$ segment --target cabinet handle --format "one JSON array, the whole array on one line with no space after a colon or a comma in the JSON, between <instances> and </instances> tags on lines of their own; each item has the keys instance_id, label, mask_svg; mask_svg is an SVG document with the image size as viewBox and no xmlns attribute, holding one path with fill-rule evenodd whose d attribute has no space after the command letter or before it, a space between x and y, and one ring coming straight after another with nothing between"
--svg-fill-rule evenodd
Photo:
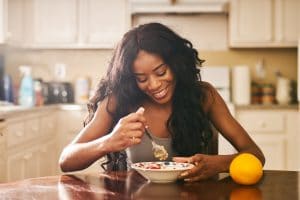
<instances>
[{"instance_id":1,"label":"cabinet handle","mask_svg":"<svg viewBox=\"0 0 300 200\"><path fill-rule=\"evenodd\" d=\"M20 137L24 135L25 134L21 131L17 131L16 134L19 138Z\"/></svg>"},{"instance_id":2,"label":"cabinet handle","mask_svg":"<svg viewBox=\"0 0 300 200\"><path fill-rule=\"evenodd\" d=\"M41 152L42 153L46 153L47 151L45 148L41 149L40 153Z\"/></svg>"},{"instance_id":3,"label":"cabinet handle","mask_svg":"<svg viewBox=\"0 0 300 200\"><path fill-rule=\"evenodd\" d=\"M36 127L32 127L31 130L33 131L37 131L39 129Z\"/></svg>"},{"instance_id":4,"label":"cabinet handle","mask_svg":"<svg viewBox=\"0 0 300 200\"><path fill-rule=\"evenodd\" d=\"M27 161L28 160L32 157L32 153L28 154L27 154L22 158Z\"/></svg>"},{"instance_id":5,"label":"cabinet handle","mask_svg":"<svg viewBox=\"0 0 300 200\"><path fill-rule=\"evenodd\" d=\"M10 32L6 32L6 36L8 40L9 39L12 37L12 33Z\"/></svg>"},{"instance_id":6,"label":"cabinet handle","mask_svg":"<svg viewBox=\"0 0 300 200\"><path fill-rule=\"evenodd\" d=\"M53 123L48 123L48 128L53 128L54 127Z\"/></svg>"},{"instance_id":7,"label":"cabinet handle","mask_svg":"<svg viewBox=\"0 0 300 200\"><path fill-rule=\"evenodd\" d=\"M268 124L264 121L261 121L259 124L259 125L261 128L265 128L267 125Z\"/></svg>"}]
</instances>

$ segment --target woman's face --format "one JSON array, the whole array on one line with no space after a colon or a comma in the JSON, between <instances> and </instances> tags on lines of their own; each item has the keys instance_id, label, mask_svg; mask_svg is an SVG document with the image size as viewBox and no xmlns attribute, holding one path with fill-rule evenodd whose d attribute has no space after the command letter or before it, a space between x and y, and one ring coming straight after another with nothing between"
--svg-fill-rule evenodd
<instances>
[{"instance_id":1,"label":"woman's face","mask_svg":"<svg viewBox=\"0 0 300 200\"><path fill-rule=\"evenodd\" d=\"M168 65L166 65L162 59L158 56L154 54L147 53L146 51L140 50L133 64L133 72L135 76L138 87L145 93L155 102L160 104L164 104L171 103L172 98L175 88L175 79L173 73Z\"/></svg>"}]
</instances>

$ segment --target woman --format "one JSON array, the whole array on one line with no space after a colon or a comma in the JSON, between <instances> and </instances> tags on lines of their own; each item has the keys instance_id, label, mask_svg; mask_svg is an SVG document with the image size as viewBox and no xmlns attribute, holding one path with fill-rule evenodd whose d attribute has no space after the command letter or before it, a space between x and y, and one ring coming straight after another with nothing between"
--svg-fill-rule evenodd
<instances>
[{"instance_id":1,"label":"woman","mask_svg":"<svg viewBox=\"0 0 300 200\"><path fill-rule=\"evenodd\" d=\"M97 90L89 105L90 114L85 126L78 135L64 150L60 158L60 165L63 171L70 171L84 169L100 158L107 155L110 169L115 170L125 168L122 164L127 158L127 163L143 161L155 161L151 147L150 139L144 134L146 125L156 142L163 145L169 153L167 160L173 160L177 162L189 162L195 164L194 168L182 174L181 178L190 181L195 181L212 177L218 173L228 171L230 163L237 154L231 155L210 155L209 148L212 137L212 125L240 152L248 152L254 154L264 165L264 155L247 133L231 115L223 100L214 88L209 83L201 81L198 67L204 62L198 58L198 53L193 47L191 42L181 37L165 26L158 23L148 23L135 28L126 33L115 50L106 75L100 82Z\"/></svg>"}]
</instances>

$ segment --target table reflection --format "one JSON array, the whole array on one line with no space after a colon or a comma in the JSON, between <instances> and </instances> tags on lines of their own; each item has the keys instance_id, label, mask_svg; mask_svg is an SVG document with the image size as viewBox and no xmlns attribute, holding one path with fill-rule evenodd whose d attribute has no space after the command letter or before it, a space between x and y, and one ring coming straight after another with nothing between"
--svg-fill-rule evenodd
<instances>
[{"instance_id":1,"label":"table reflection","mask_svg":"<svg viewBox=\"0 0 300 200\"><path fill-rule=\"evenodd\" d=\"M97 174L99 175L91 174L79 174L65 175L61 176L60 180L58 184L58 191L60 199L119 199L128 199L132 198L133 194L147 182L147 180L140 176L135 173L137 172L131 172L129 173L121 173Z\"/></svg>"},{"instance_id":2,"label":"table reflection","mask_svg":"<svg viewBox=\"0 0 300 200\"><path fill-rule=\"evenodd\" d=\"M127 173L87 174L79 174L65 175L61 176L58 185L59 199L77 199L75 200L84 199L164 199L192 199L190 200L199 199L216 199L216 200L225 198L230 200L243 199L262 200L262 191L256 186L241 186L234 183L228 175L224 177L216 177L210 180L190 183L181 181L172 183L154 183L150 182L134 171Z\"/></svg>"},{"instance_id":3,"label":"table reflection","mask_svg":"<svg viewBox=\"0 0 300 200\"><path fill-rule=\"evenodd\" d=\"M196 199L207 200L222 200L226 199L233 200L247 199L256 200L277 200L286 199L293 200L299 198L300 187L298 181L299 172L285 171L265 171L263 177L256 185L246 186L238 185L226 174L225 176L203 181L191 183L181 181L172 183L168 183L162 184L150 182L134 171L128 172L119 172L84 174L68 174L60 176L33 178L4 184L0 184L0 199L45 199L53 200L57 199L74 200L89 199L89 200L100 199L170 199L174 200L179 199L187 199L192 200Z\"/></svg>"},{"instance_id":4,"label":"table reflection","mask_svg":"<svg viewBox=\"0 0 300 200\"><path fill-rule=\"evenodd\" d=\"M236 188L235 188L231 191L230 196L230 200L244 200L242 199L248 200L246 199L253 200L261 200L263 199L262 192L258 187L252 186L241 186Z\"/></svg>"}]
</instances>

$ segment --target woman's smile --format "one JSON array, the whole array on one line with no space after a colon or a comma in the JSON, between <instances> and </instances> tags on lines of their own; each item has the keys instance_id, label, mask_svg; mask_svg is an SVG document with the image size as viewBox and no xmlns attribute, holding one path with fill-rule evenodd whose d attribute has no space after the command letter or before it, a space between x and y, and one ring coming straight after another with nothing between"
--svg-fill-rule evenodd
<instances>
[{"instance_id":1,"label":"woman's smile","mask_svg":"<svg viewBox=\"0 0 300 200\"><path fill-rule=\"evenodd\" d=\"M152 96L154 96L154 98L158 99L162 99L167 95L168 91L168 87L165 88L157 92L152 93Z\"/></svg>"},{"instance_id":2,"label":"woman's smile","mask_svg":"<svg viewBox=\"0 0 300 200\"><path fill-rule=\"evenodd\" d=\"M141 50L138 54L136 59L133 65L133 72L136 78L136 82L140 90L147 94L151 99L157 103L162 104L172 103L171 102L175 88L175 78L169 66L162 60L160 56L146 52L146 51Z\"/></svg>"}]
</instances>

